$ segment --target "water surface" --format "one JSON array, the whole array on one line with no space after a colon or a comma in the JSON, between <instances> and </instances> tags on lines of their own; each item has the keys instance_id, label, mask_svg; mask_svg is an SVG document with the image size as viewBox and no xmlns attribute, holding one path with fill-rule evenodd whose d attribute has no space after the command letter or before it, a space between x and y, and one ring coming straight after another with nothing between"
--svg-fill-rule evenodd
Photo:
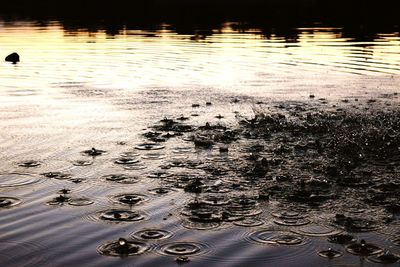
<instances>
[{"instance_id":1,"label":"water surface","mask_svg":"<svg viewBox=\"0 0 400 267\"><path fill-rule=\"evenodd\" d=\"M58 21L39 22L27 20L0 21L0 50L3 56L13 52L20 53L21 62L14 65L7 62L0 62L0 158L2 162L0 177L0 195L16 201L10 208L0 208L0 261L5 266L176 266L176 257L187 253L191 260L186 266L260 266L264 264L282 266L382 266L365 258L346 253L343 247L327 243L326 237L335 232L325 215L312 215L312 221L302 218L288 226L279 216L274 203L257 202L251 215L257 218L239 223L209 224L188 223L185 207L196 195L176 186L167 192L160 191L188 175L203 176L204 170L182 169L180 161L189 159L199 165L198 161L209 160L221 167L222 179L233 180L239 178L226 175L235 164L234 158L221 156L218 150L199 150L182 138L167 141L164 148L148 151L134 148L146 141L142 134L164 117L189 116L191 124L199 126L208 121L232 126L237 124L236 114L252 115L257 102L273 103L279 100L296 101L309 101L310 94L326 99L333 105L342 100L366 99L378 98L380 103L396 104L400 81L400 36L398 30L379 32L361 38L347 33L343 28L317 25L290 29L290 34L227 22L220 27L205 30L200 27L188 33L178 31L174 25L161 24L152 29L123 26L115 31L99 28L70 27ZM148 247L139 255L123 258L102 255L102 245L119 238L137 238L138 233L151 229L163 234L165 238L146 240ZM398 220L380 232L356 233L358 239L365 238L399 253L400 248L390 239L399 232ZM330 246L340 250L345 256L329 260L317 255L318 250L326 250ZM124 195L140 196L143 200L131 206L115 200ZM71 199L80 199L85 205L73 205L62 199L64 189L71 189ZM114 163L122 157L130 157L134 163L139 159L140 165L133 167ZM104 154L91 157L81 152L93 148L104 150ZM129 217L125 221L109 215L115 213ZM247 196L256 196L256 189L252 188L246 192ZM227 201L223 199L206 201L218 205ZM122 173L129 178L118 179ZM303 226L304 221L315 224ZM238 144L238 155L243 152ZM101 219L106 212L108 220ZM70 178L80 178L78 183Z\"/></svg>"}]
</instances>

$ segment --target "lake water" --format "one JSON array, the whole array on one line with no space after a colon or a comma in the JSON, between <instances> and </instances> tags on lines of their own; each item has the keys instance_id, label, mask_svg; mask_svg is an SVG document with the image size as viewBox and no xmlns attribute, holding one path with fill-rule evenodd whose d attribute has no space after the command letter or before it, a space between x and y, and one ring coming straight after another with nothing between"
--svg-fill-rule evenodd
<instances>
[{"instance_id":1,"label":"lake water","mask_svg":"<svg viewBox=\"0 0 400 267\"><path fill-rule=\"evenodd\" d=\"M176 257L188 253L191 266L382 266L365 258L349 254L329 260L317 255L317 251L331 247L344 251L342 247L326 242L326 237L338 230L327 223L329 216L310 213L312 223L300 240L271 241L268 236L272 233L299 233L298 228L279 225L274 219L279 206L259 202L253 211L256 219L248 226L235 222L196 224L185 219L185 207L195 197L158 173L166 170L173 175L204 175L203 170L180 169L179 162L183 160L214 161L227 166L236 165L231 157L220 159L218 150L197 151L192 143L179 140L168 140L160 150L135 149L136 145L146 141L143 135L153 125L165 117L189 116L192 125L221 122L217 115L223 115L222 123L229 126L236 126L238 114L249 117L258 108L257 103L275 103L279 101L308 102L310 94L334 104L344 101L377 99L382 103L397 106L400 81L400 31L379 32L366 36L353 35L338 27L316 26L290 29L289 34L273 30L268 31L234 22L227 22L215 29L196 29L191 33L181 33L172 25L162 24L150 29L123 26L113 31L101 28L70 27L58 21L37 22L28 20L0 20L0 56L18 52L22 60L19 64L0 61L0 197L10 197L14 205L0 208L0 265L8 266L177 266ZM102 244L122 237L139 240L137 232L146 229L160 229L168 231L165 238L150 240L148 250L142 255L127 257L101 256ZM398 217L394 223L379 232L356 233L357 239L366 238L399 253L400 248L389 239L399 234ZM138 220L121 222L112 214L110 220L100 219L109 209L138 210L141 216ZM70 198L89 198L87 202L66 202L62 205L51 205L53 198L64 195L60 189L71 189ZM141 201L131 207L115 200L123 193L139 194ZM133 175L131 183L121 184L105 176L115 174ZM81 152L93 148L108 151L103 155L92 158ZM122 157L140 158L140 165L115 163ZM255 188L232 195L256 196ZM156 193L158 187L172 187L170 194ZM211 183L227 182L222 178L215 178ZM168 163L179 170L168 170ZM68 176L57 176L58 171Z\"/></svg>"}]
</instances>

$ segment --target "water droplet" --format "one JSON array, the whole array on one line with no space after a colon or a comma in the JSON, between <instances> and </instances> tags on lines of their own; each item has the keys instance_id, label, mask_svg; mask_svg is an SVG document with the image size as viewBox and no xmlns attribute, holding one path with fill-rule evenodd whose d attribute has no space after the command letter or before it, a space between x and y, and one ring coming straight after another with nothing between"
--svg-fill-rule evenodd
<instances>
[{"instance_id":1,"label":"water droplet","mask_svg":"<svg viewBox=\"0 0 400 267\"><path fill-rule=\"evenodd\" d=\"M329 250L323 250L318 252L318 255L322 257L330 258L334 258L342 256L342 253L338 251L334 250L331 248L327 249Z\"/></svg>"},{"instance_id":2,"label":"water droplet","mask_svg":"<svg viewBox=\"0 0 400 267\"><path fill-rule=\"evenodd\" d=\"M157 143L141 143L143 144L136 145L135 148L139 150L157 150L165 148L165 146Z\"/></svg>"},{"instance_id":3,"label":"water droplet","mask_svg":"<svg viewBox=\"0 0 400 267\"><path fill-rule=\"evenodd\" d=\"M366 241L365 240L361 240L360 243L355 243L347 246L346 249L349 253L362 256L367 256L377 254L382 252L382 249L379 247L373 244L366 243Z\"/></svg>"},{"instance_id":4,"label":"water droplet","mask_svg":"<svg viewBox=\"0 0 400 267\"><path fill-rule=\"evenodd\" d=\"M98 248L99 253L108 256L134 256L142 254L147 251L150 250L150 246L142 242L134 241L129 241L123 238L119 238L118 240L109 242L105 244L104 244Z\"/></svg>"},{"instance_id":5,"label":"water droplet","mask_svg":"<svg viewBox=\"0 0 400 267\"><path fill-rule=\"evenodd\" d=\"M102 212L100 215L100 219L109 221L118 222L128 222L139 221L145 219L145 216L135 211L125 210L107 210L109 211Z\"/></svg>"}]
</instances>

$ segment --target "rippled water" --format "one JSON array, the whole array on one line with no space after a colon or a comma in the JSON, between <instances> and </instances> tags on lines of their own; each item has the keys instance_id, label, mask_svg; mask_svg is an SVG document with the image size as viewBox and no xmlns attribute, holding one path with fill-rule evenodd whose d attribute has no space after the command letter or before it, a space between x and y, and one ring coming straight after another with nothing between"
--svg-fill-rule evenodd
<instances>
[{"instance_id":1,"label":"rippled water","mask_svg":"<svg viewBox=\"0 0 400 267\"><path fill-rule=\"evenodd\" d=\"M364 258L347 253L344 246L328 242L326 238L343 231L325 220L301 210L301 216L294 211L285 212L254 201L250 191L242 201L241 190L251 186L251 181L242 181L230 172L236 164L230 154L225 155L218 150L201 150L190 142L193 138L185 132L177 140L168 140L156 149L147 149L143 144L148 142L143 136L153 124L166 117L186 116L191 123L202 126L206 121L236 124L235 113L252 114L256 101L295 100L308 100L310 94L333 101L344 98L379 98L382 102L394 97L400 85L400 32L382 33L363 41L343 33L341 28L295 28L296 39L289 39L276 34L265 34L259 29L236 30L235 23L228 23L206 35L179 34L169 25L162 25L156 30L124 29L113 36L102 30L65 30L63 25L56 21L44 25L29 21L0 22L0 52L3 57L14 51L20 54L21 62L15 65L0 61L0 158L2 162L0 176L0 197L17 201L15 205L0 206L0 266L177 266L176 256L189 256L188 266L354 266L382 266ZM216 211L215 217L201 209L193 213L184 214L196 194L194 185L187 187L187 180L192 176L202 176L207 171L213 174L207 183L209 197L201 200ZM356 233L356 239L363 238L398 254L400 249L392 240L398 237L399 229L396 225L388 229L379 229L382 233ZM121 237L128 239L130 256L114 257L116 243ZM326 251L330 246L344 255L330 260L317 253ZM237 194L229 200L212 198L212 194L223 194L237 190ZM47 206L65 195L71 200ZM228 152L243 153L239 148L230 147ZM37 166L25 166L27 162L39 162ZM126 195L131 196L126 202L118 203ZM105 153L91 154L92 148ZM243 214L249 218L234 221ZM232 210L231 217L223 214ZM224 187L229 183L236 187Z\"/></svg>"}]
</instances>

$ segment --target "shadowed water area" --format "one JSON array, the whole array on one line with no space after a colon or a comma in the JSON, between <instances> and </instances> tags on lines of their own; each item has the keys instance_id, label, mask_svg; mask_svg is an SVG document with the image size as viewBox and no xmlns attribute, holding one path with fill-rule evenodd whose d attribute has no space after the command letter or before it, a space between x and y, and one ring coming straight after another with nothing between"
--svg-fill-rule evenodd
<instances>
[{"instance_id":1,"label":"shadowed water area","mask_svg":"<svg viewBox=\"0 0 400 267\"><path fill-rule=\"evenodd\" d=\"M399 189L400 133L399 99L400 69L400 37L398 25L389 17L375 24L350 24L345 16L332 21L328 13L325 21L304 19L281 23L277 20L228 20L237 16L235 4L212 23L157 15L150 19L130 20L125 11L120 18L78 20L50 5L33 16L18 9L19 0L7 6L11 11L0 18L0 52L3 57L16 51L21 56L18 64L0 61L0 266L180 266L398 266L400 253Z\"/></svg>"}]
</instances>

